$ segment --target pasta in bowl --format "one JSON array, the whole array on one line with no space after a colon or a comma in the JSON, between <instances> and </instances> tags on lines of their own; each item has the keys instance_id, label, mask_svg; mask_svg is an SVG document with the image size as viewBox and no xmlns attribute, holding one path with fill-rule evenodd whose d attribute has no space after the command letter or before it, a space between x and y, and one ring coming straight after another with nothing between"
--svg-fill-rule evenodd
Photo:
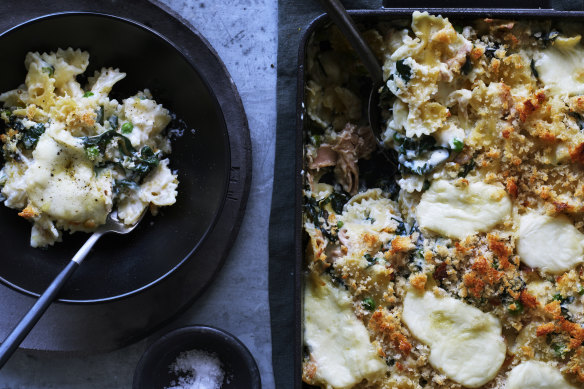
<instances>
[{"instance_id":1,"label":"pasta in bowl","mask_svg":"<svg viewBox=\"0 0 584 389\"><path fill-rule=\"evenodd\" d=\"M127 75L118 69L103 68L87 78L87 84L83 87L77 78L82 76L89 64L89 53L70 48L48 53L28 52L25 61L27 72L25 83L16 89L0 94L0 100L3 104L0 124L3 156L6 162L0 173L0 192L6 206L20 210L19 215L33 222L30 244L34 247L46 247L62 239L62 230L91 232L104 223L109 213L116 207L120 219L127 224L133 224L148 206L154 214L158 207L172 205L176 202L178 178L170 169L167 156L172 150L165 128L172 121L169 111L155 101L148 88L119 102L109 97L112 87Z\"/></svg>"}]
</instances>

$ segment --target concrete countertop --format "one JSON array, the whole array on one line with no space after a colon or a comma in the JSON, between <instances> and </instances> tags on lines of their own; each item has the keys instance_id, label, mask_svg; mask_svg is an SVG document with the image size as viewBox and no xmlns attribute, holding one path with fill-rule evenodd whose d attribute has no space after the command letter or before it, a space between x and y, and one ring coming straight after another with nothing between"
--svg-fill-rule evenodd
<instances>
[{"instance_id":1,"label":"concrete countertop","mask_svg":"<svg viewBox=\"0 0 584 389\"><path fill-rule=\"evenodd\" d=\"M236 242L222 270L214 283L196 303L172 323L148 339L114 352L92 356L74 357L18 350L0 373L0 389L56 388L63 389L79 389L130 388L135 367L146 346L155 339L171 329L192 324L204 324L224 329L238 337L249 349L254 356L260 369L263 388L275 388L271 360L271 345L268 297L268 226L273 177L276 113L277 0L161 0L168 6L190 22L210 43L221 57L239 90L248 117L252 143L253 177L246 214Z\"/></svg>"}]
</instances>

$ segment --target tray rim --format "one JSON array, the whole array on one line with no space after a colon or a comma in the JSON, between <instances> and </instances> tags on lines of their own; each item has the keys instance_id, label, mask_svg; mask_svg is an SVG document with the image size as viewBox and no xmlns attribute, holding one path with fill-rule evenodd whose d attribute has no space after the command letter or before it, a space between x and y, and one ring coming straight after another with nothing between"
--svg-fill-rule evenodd
<instances>
[{"instance_id":1,"label":"tray rim","mask_svg":"<svg viewBox=\"0 0 584 389\"><path fill-rule=\"evenodd\" d=\"M316 388L302 382L303 334L303 292L304 288L303 279L304 271L303 267L304 253L302 242L303 233L302 224L302 210L303 164L304 160L303 151L303 141L304 119L306 115L304 96L306 51L311 37L315 31L332 22L327 14L323 13L312 20L302 31L297 60L296 123L295 156L295 214L294 237L295 254L294 281L294 340L293 351L294 357L293 368L294 380L293 384L295 389L301 389ZM438 14L448 18L465 19L475 19L483 17L525 19L579 20L584 22L584 11L560 11L552 9L517 9L513 8L505 9L481 8L438 8L434 7L420 8L382 8L370 10L366 9L348 10L349 15L354 18L356 23L375 18L387 20L409 18L414 11L427 12L431 14Z\"/></svg>"}]
</instances>

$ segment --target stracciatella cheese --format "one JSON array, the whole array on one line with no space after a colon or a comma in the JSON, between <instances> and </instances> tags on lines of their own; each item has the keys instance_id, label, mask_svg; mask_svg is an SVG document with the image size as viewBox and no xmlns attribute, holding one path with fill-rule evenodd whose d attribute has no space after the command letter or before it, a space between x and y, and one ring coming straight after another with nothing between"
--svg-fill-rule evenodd
<instances>
[{"instance_id":1,"label":"stracciatella cheese","mask_svg":"<svg viewBox=\"0 0 584 389\"><path fill-rule=\"evenodd\" d=\"M584 234L577 230L569 219L562 215L553 217L533 212L524 215L520 218L519 227L518 253L522 262L533 268L538 268L549 273L559 273L570 269L584 260Z\"/></svg>"},{"instance_id":2,"label":"stracciatella cheese","mask_svg":"<svg viewBox=\"0 0 584 389\"><path fill-rule=\"evenodd\" d=\"M49 133L39 139L37 146L33 152L33 161L25 176L27 192L30 206L39 210L50 218L58 220L66 220L72 223L81 223L92 222L96 225L103 224L112 207L112 198L107 194L112 193L112 181L111 172L107 170L95 175L93 163L87 159L82 148L68 147L58 143Z\"/></svg>"},{"instance_id":3,"label":"stracciatella cheese","mask_svg":"<svg viewBox=\"0 0 584 389\"><path fill-rule=\"evenodd\" d=\"M506 352L506 346L501 334L502 328L498 319L456 299L445 296L437 296L431 291L420 293L412 290L408 292L405 298L403 308L403 320L414 336L424 343L430 346L430 355L429 360L431 365L453 380L468 388L477 388L488 382L496 376L505 358Z\"/></svg>"},{"instance_id":4,"label":"stracciatella cheese","mask_svg":"<svg viewBox=\"0 0 584 389\"><path fill-rule=\"evenodd\" d=\"M536 55L535 66L542 80L554 93L563 95L564 94L572 96L584 94L584 49L579 43L580 37L562 45L556 44L546 50L544 50Z\"/></svg>"},{"instance_id":5,"label":"stracciatella cheese","mask_svg":"<svg viewBox=\"0 0 584 389\"><path fill-rule=\"evenodd\" d=\"M559 370L542 361L529 361L521 363L513 368L509 374L507 382L506 389L575 389L576 387L569 384Z\"/></svg>"},{"instance_id":6,"label":"stracciatella cheese","mask_svg":"<svg viewBox=\"0 0 584 389\"><path fill-rule=\"evenodd\" d=\"M457 186L454 182L439 180L432 183L430 187L423 195L416 209L417 220L421 228L449 237L461 239L469 235L479 232L487 231L510 215L511 209L511 202L505 190L499 186L477 182L463 183Z\"/></svg>"},{"instance_id":7,"label":"stracciatella cheese","mask_svg":"<svg viewBox=\"0 0 584 389\"><path fill-rule=\"evenodd\" d=\"M377 354L375 346L371 342L366 329L353 313L350 294L346 291L340 290L329 283L308 279L304 295L305 341L311 352L316 369L314 381L323 383L327 388L342 389L350 388L365 379L372 382L384 374L386 364Z\"/></svg>"},{"instance_id":8,"label":"stracciatella cheese","mask_svg":"<svg viewBox=\"0 0 584 389\"><path fill-rule=\"evenodd\" d=\"M75 78L87 69L89 62L89 53L69 48L52 53L28 53L24 62L28 71L24 85L0 95L3 108L0 114L4 131L0 136L5 164L0 171L0 190L6 206L20 210L19 215L33 222L30 244L34 247L48 246L61 239L61 230L91 232L104 223L113 208L117 208L119 217L126 225L135 223L146 208L172 205L176 202L178 180L164 156L172 150L164 130L171 120L168 110L155 102L147 89L119 103L108 96L114 84L126 76L117 69L104 68L89 77L87 85L80 85Z\"/></svg>"}]
</instances>

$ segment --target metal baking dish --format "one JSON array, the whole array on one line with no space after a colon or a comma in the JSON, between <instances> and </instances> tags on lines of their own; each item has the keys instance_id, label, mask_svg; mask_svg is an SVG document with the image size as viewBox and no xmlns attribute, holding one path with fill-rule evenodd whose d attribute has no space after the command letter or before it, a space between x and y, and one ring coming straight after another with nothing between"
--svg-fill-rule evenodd
<instances>
[{"instance_id":1,"label":"metal baking dish","mask_svg":"<svg viewBox=\"0 0 584 389\"><path fill-rule=\"evenodd\" d=\"M295 285L294 306L295 312L294 385L295 389L315 388L302 382L303 334L303 264L304 254L302 225L303 153L303 133L307 115L305 109L305 93L304 95L306 55L309 42L314 33L331 23L327 15L321 15L315 19L305 28L299 49L298 63L296 108L297 112L295 149L296 153L295 169ZM584 11L558 11L551 9L545 0L523 0L511 2L498 0L493 2L479 1L479 5L502 7L497 9L485 8L386 8L375 10L353 10L348 12L359 26L369 26L379 22L389 22L400 19L408 19L414 11L426 11L432 14L439 14L452 20L469 21L482 18L527 19L572 20L584 22ZM384 6L395 5L405 5L428 4L428 0L383 0ZM459 6L467 1L449 0L444 3L450 6ZM509 9L504 3L510 4L517 8ZM524 5L525 9L517 9ZM531 7L540 7L535 10Z\"/></svg>"}]
</instances>

